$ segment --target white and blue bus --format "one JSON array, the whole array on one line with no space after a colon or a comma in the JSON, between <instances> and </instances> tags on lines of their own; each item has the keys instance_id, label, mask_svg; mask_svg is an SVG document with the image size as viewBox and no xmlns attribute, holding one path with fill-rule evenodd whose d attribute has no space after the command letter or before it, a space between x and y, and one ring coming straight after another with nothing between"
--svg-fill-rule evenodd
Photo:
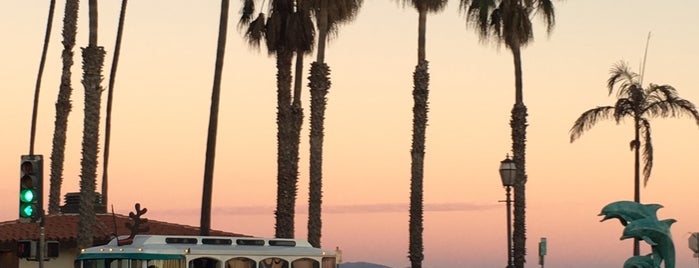
<instances>
[{"instance_id":1,"label":"white and blue bus","mask_svg":"<svg viewBox=\"0 0 699 268\"><path fill-rule=\"evenodd\" d=\"M74 268L336 268L336 253L312 247L307 241L295 239L239 237L193 236L140 235L131 238L113 239L106 245L83 249L76 259Z\"/></svg>"}]
</instances>

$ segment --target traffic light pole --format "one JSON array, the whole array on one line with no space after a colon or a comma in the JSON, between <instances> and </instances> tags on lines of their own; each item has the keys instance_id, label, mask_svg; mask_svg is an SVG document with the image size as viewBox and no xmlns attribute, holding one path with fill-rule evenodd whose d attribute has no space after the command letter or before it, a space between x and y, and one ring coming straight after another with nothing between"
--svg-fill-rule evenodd
<instances>
[{"instance_id":1,"label":"traffic light pole","mask_svg":"<svg viewBox=\"0 0 699 268\"><path fill-rule=\"evenodd\" d=\"M44 267L43 262L44 264L45 248L44 250L45 241L45 237L44 214L42 209L41 211L41 218L39 223L40 227L40 234L38 248L37 252L38 254L37 259L38 257L38 264L39 268L43 268Z\"/></svg>"}]
</instances>

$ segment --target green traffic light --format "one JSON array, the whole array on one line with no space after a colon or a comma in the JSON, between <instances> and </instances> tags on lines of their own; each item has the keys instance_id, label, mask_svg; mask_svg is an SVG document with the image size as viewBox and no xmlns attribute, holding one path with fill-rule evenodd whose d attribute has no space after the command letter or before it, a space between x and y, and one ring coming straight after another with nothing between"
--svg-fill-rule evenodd
<instances>
[{"instance_id":1,"label":"green traffic light","mask_svg":"<svg viewBox=\"0 0 699 268\"><path fill-rule=\"evenodd\" d=\"M20 200L23 202L34 202L35 200L35 194L33 190L31 189L23 189L20 193Z\"/></svg>"},{"instance_id":2,"label":"green traffic light","mask_svg":"<svg viewBox=\"0 0 699 268\"><path fill-rule=\"evenodd\" d=\"M24 204L20 206L20 216L23 217L33 217L34 215L34 210L31 204Z\"/></svg>"}]
</instances>

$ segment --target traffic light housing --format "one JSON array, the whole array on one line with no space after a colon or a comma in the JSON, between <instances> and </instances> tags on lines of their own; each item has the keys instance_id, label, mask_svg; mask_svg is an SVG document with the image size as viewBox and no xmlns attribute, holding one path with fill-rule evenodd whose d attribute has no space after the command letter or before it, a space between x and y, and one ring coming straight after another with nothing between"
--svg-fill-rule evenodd
<instances>
[{"instance_id":1,"label":"traffic light housing","mask_svg":"<svg viewBox=\"0 0 699 268\"><path fill-rule=\"evenodd\" d=\"M43 213L43 202L42 198L43 194L43 155L24 155L21 157L20 174L19 205L19 218L21 222L36 222L41 220Z\"/></svg>"},{"instance_id":2,"label":"traffic light housing","mask_svg":"<svg viewBox=\"0 0 699 268\"><path fill-rule=\"evenodd\" d=\"M39 256L38 247L38 242L33 240L19 240L17 243L17 256L21 259L26 259L32 261L38 260L38 254ZM51 258L56 258L59 256L60 248L60 243L57 241L45 241L44 248L44 258L45 262Z\"/></svg>"},{"instance_id":3,"label":"traffic light housing","mask_svg":"<svg viewBox=\"0 0 699 268\"><path fill-rule=\"evenodd\" d=\"M58 241L48 241L44 242L46 243L46 258L57 258L59 255L60 249L60 245Z\"/></svg>"},{"instance_id":4,"label":"traffic light housing","mask_svg":"<svg viewBox=\"0 0 699 268\"><path fill-rule=\"evenodd\" d=\"M36 258L36 243L35 241L27 240L21 240L17 242L17 257L27 259L32 258Z\"/></svg>"}]
</instances>

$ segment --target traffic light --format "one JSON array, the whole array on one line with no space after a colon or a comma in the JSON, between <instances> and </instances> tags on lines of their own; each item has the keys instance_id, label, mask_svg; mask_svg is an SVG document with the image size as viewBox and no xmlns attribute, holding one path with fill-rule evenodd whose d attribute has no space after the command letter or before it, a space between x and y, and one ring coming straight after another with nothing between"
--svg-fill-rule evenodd
<instances>
[{"instance_id":1,"label":"traffic light","mask_svg":"<svg viewBox=\"0 0 699 268\"><path fill-rule=\"evenodd\" d=\"M19 207L19 219L23 222L35 222L40 221L43 213L43 203L42 199L43 193L43 155L24 155L21 157L20 174Z\"/></svg>"},{"instance_id":2,"label":"traffic light","mask_svg":"<svg viewBox=\"0 0 699 268\"><path fill-rule=\"evenodd\" d=\"M27 240L19 240L17 244L17 256L20 258L26 258L24 259L32 258L36 258L36 243L35 241Z\"/></svg>"},{"instance_id":3,"label":"traffic light","mask_svg":"<svg viewBox=\"0 0 699 268\"><path fill-rule=\"evenodd\" d=\"M39 253L38 250L38 242L33 240L19 240L17 243L17 256L21 259L26 259L30 261L37 261ZM60 243L57 241L44 241L44 251L43 253L44 257L44 261L48 261L52 258L56 258L59 256L60 248Z\"/></svg>"},{"instance_id":4,"label":"traffic light","mask_svg":"<svg viewBox=\"0 0 699 268\"><path fill-rule=\"evenodd\" d=\"M59 255L60 249L60 245L58 241L45 241L46 245L45 246L46 248L45 253L46 251L46 255L45 259L50 258L57 258Z\"/></svg>"}]
</instances>

